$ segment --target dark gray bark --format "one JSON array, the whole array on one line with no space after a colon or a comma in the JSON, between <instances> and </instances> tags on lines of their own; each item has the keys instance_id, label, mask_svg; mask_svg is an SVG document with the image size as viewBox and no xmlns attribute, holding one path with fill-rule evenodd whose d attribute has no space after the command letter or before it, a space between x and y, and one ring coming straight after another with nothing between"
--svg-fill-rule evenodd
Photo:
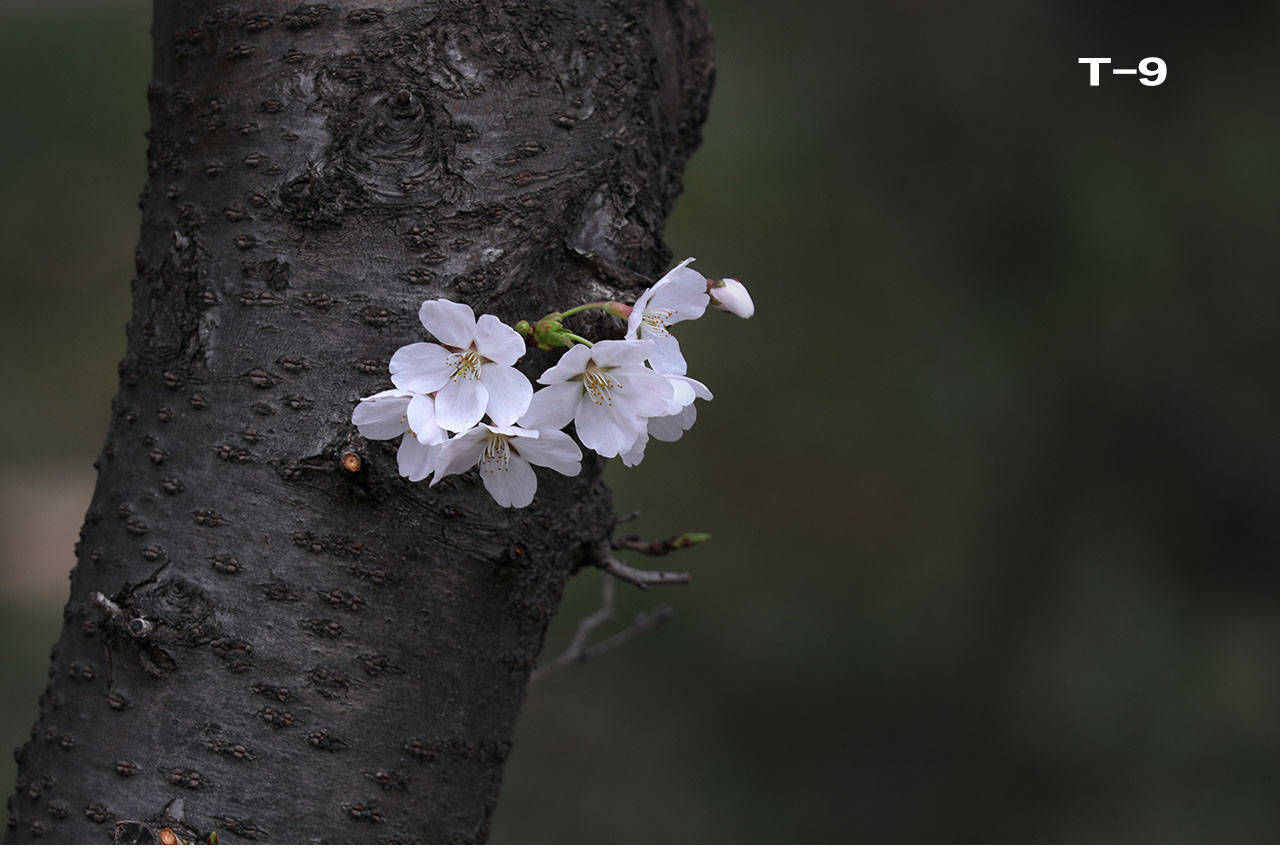
<instances>
[{"instance_id":1,"label":"dark gray bark","mask_svg":"<svg viewBox=\"0 0 1280 853\"><path fill-rule=\"evenodd\" d=\"M210 832L254 842L484 839L527 680L565 582L612 527L611 505L593 456L573 480L540 469L538 499L527 511L498 509L472 474L432 488L397 478L393 443L365 444L348 426L356 398L387 386L386 363L396 347L424 337L415 312L423 299L447 296L513 321L591 299L629 297L670 260L659 235L704 118L712 74L708 26L695 0L381 3L366 8L341 0L289 8L198 0L160 0L156 8L149 164L127 352L96 489L83 529L63 628L31 741L17 753L20 781L11 803L8 840L105 841L117 821L151 821L192 837ZM97 591L123 608L111 618L91 603ZM550 357L534 351L521 364L533 376ZM360 457L355 474L340 464L347 450ZM182 821L163 811L181 797Z\"/></svg>"}]
</instances>

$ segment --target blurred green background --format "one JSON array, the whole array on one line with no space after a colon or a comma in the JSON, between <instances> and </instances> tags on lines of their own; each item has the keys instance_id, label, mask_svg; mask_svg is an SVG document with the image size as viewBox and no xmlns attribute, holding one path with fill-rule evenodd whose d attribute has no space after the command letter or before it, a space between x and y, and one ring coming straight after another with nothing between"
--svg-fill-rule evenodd
<instances>
[{"instance_id":1,"label":"blurred green background","mask_svg":"<svg viewBox=\"0 0 1280 853\"><path fill-rule=\"evenodd\" d=\"M1175 7L1124 3L728 2L708 2L717 38L718 82L704 138L667 236L677 258L695 254L704 273L737 276L751 286L759 314L746 324L718 313L679 331L694 372L718 393L680 444L652 444L643 468L610 470L619 510L645 509L633 531L656 537L698 528L716 534L713 543L666 559L665 566L697 573L692 588L622 593L623 615L671 601L678 617L602 658L535 685L520 724L493 830L494 841L622 842L711 841L1277 841L1280 737L1280 174L1276 3ZM0 418L0 512L0 741L18 745L34 718L120 359L144 165L150 8L143 2L7 4L1 23L0 245L4 261L0 378L10 390ZM1117 76L1092 89L1077 56L1112 56L1119 67L1153 54L1169 62L1169 81L1154 90ZM554 655L600 594L597 578L576 578L547 646Z\"/></svg>"}]
</instances>

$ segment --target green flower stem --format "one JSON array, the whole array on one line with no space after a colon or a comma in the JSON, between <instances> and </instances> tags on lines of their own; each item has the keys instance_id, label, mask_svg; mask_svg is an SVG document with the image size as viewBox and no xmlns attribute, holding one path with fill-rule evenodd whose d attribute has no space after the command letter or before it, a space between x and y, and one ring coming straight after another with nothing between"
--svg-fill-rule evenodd
<instances>
[{"instance_id":1,"label":"green flower stem","mask_svg":"<svg viewBox=\"0 0 1280 853\"><path fill-rule=\"evenodd\" d=\"M562 322L565 318L589 309L598 309L620 318L626 319L630 313L631 307L616 301L581 304L562 312L553 312L533 323L523 319L515 324L514 328L518 333L527 338L540 349L548 350L557 347L568 347L575 343L581 343L591 347L592 342L563 328Z\"/></svg>"},{"instance_id":2,"label":"green flower stem","mask_svg":"<svg viewBox=\"0 0 1280 853\"><path fill-rule=\"evenodd\" d=\"M576 306L559 313L561 318L565 318L589 309L595 309L604 311L614 316L625 319L630 314L630 306L614 301L588 303Z\"/></svg>"},{"instance_id":3,"label":"green flower stem","mask_svg":"<svg viewBox=\"0 0 1280 853\"><path fill-rule=\"evenodd\" d=\"M601 301L596 303L589 303L576 306L559 313L562 319L589 309L595 309L606 310L607 303Z\"/></svg>"}]
</instances>

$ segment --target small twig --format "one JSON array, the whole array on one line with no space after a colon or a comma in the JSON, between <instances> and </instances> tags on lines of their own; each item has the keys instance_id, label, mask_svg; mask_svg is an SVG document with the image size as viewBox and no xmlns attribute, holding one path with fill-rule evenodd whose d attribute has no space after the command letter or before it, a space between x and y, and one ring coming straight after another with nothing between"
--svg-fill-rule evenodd
<instances>
[{"instance_id":1,"label":"small twig","mask_svg":"<svg viewBox=\"0 0 1280 853\"><path fill-rule=\"evenodd\" d=\"M661 540L644 540L636 534L630 534L621 538L612 540L611 546L614 551L625 549L631 550L649 556L664 556L674 551L690 548L710 540L710 535L703 533L686 533Z\"/></svg>"},{"instance_id":2,"label":"small twig","mask_svg":"<svg viewBox=\"0 0 1280 853\"><path fill-rule=\"evenodd\" d=\"M613 555L606 546L597 557L597 566L607 573L634 585L641 589L646 589L652 585L681 585L690 583L691 577L688 573L681 573L661 571L645 571L636 569L624 563Z\"/></svg>"},{"instance_id":3,"label":"small twig","mask_svg":"<svg viewBox=\"0 0 1280 853\"><path fill-rule=\"evenodd\" d=\"M614 617L615 584L613 578L605 576L602 583L602 596L600 608L580 621L578 628L572 641L562 657L576 658L581 655L591 632Z\"/></svg>"},{"instance_id":4,"label":"small twig","mask_svg":"<svg viewBox=\"0 0 1280 853\"><path fill-rule=\"evenodd\" d=\"M121 608L117 604L102 593L98 591L94 591L90 596L90 601L106 618L111 619L121 615Z\"/></svg>"},{"instance_id":5,"label":"small twig","mask_svg":"<svg viewBox=\"0 0 1280 853\"><path fill-rule=\"evenodd\" d=\"M595 545L594 563L603 573L601 603L598 609L581 620L569 645L559 656L531 673L530 683L534 683L552 672L606 653L632 637L671 618L675 610L666 605L638 614L630 626L594 646L587 646L591 633L613 617L616 588L615 578L623 580L643 590L652 585L688 584L692 578L688 573L644 571L631 567L613 555L614 547L626 547L645 553L665 553L694 545L709 538L704 534L686 534L659 542L645 543L637 537L628 537L613 543L603 539Z\"/></svg>"},{"instance_id":6,"label":"small twig","mask_svg":"<svg viewBox=\"0 0 1280 853\"><path fill-rule=\"evenodd\" d=\"M531 683L551 672L572 664L585 660L586 641L593 630L613 618L614 612L615 583L613 577L603 576L601 605L596 611L585 617L580 621L574 636L568 647L555 659L532 673L530 679Z\"/></svg>"},{"instance_id":7,"label":"small twig","mask_svg":"<svg viewBox=\"0 0 1280 853\"><path fill-rule=\"evenodd\" d=\"M530 684L554 672L605 654L638 634L670 619L674 614L674 609L668 605L663 605L652 611L639 613L629 626L597 644L590 646L585 645L590 635L596 628L614 617L615 582L613 577L605 574L602 578L602 601L599 609L581 620L572 641L563 653L531 674Z\"/></svg>"},{"instance_id":8,"label":"small twig","mask_svg":"<svg viewBox=\"0 0 1280 853\"><path fill-rule=\"evenodd\" d=\"M143 639L150 635L155 627L155 622L143 616L133 616L131 619L121 606L100 592L96 591L90 594L90 603L103 614L105 626L123 627L134 639Z\"/></svg>"},{"instance_id":9,"label":"small twig","mask_svg":"<svg viewBox=\"0 0 1280 853\"><path fill-rule=\"evenodd\" d=\"M639 519L642 515L642 510L637 509L615 519L615 525L625 524Z\"/></svg>"},{"instance_id":10,"label":"small twig","mask_svg":"<svg viewBox=\"0 0 1280 853\"><path fill-rule=\"evenodd\" d=\"M664 604L651 611L637 614L631 625L603 641L584 650L582 659L586 660L604 654L636 635L657 625L670 620L675 612L672 606Z\"/></svg>"}]
</instances>

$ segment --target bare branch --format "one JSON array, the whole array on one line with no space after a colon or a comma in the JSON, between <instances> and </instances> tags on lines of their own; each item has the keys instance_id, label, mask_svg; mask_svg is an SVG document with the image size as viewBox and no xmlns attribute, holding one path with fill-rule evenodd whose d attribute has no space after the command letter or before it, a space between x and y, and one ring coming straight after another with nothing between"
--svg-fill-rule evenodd
<instances>
[{"instance_id":1,"label":"bare branch","mask_svg":"<svg viewBox=\"0 0 1280 853\"><path fill-rule=\"evenodd\" d=\"M641 589L646 589L652 585L681 585L690 583L691 577L688 573L681 573L661 571L646 571L633 568L612 555L606 548L597 557L597 565L605 572L634 585Z\"/></svg>"},{"instance_id":2,"label":"bare branch","mask_svg":"<svg viewBox=\"0 0 1280 853\"><path fill-rule=\"evenodd\" d=\"M594 612L581 620L573 638L566 650L555 659L532 673L530 679L531 683L551 672L585 659L586 643L591 632L604 623L612 619L614 614L615 582L613 578L606 575L602 581L602 597L600 607Z\"/></svg>"},{"instance_id":3,"label":"bare branch","mask_svg":"<svg viewBox=\"0 0 1280 853\"><path fill-rule=\"evenodd\" d=\"M628 549L649 556L665 556L673 551L686 549L710 540L710 535L703 533L686 533L661 540L644 540L637 535L631 534L621 538L612 540L611 544L613 551Z\"/></svg>"},{"instance_id":4,"label":"bare branch","mask_svg":"<svg viewBox=\"0 0 1280 853\"><path fill-rule=\"evenodd\" d=\"M562 656L577 659L582 655L589 635L598 627L614 617L615 583L612 577L605 576L602 580L602 595L601 606L596 612L581 620L574 637L566 651Z\"/></svg>"},{"instance_id":5,"label":"bare branch","mask_svg":"<svg viewBox=\"0 0 1280 853\"><path fill-rule=\"evenodd\" d=\"M602 599L600 608L580 621L573 639L565 651L553 660L533 672L530 677L531 684L554 672L605 654L635 636L672 618L675 610L668 605L663 605L651 611L639 613L628 627L592 646L586 645L591 633L602 624L614 617L615 579L605 574L602 578Z\"/></svg>"},{"instance_id":6,"label":"bare branch","mask_svg":"<svg viewBox=\"0 0 1280 853\"><path fill-rule=\"evenodd\" d=\"M651 611L637 614L631 625L603 641L586 649L583 653L582 660L586 660L606 653L636 635L648 629L671 619L675 612L672 606L664 604Z\"/></svg>"},{"instance_id":7,"label":"bare branch","mask_svg":"<svg viewBox=\"0 0 1280 853\"><path fill-rule=\"evenodd\" d=\"M642 510L637 509L615 519L615 525L625 524L639 519L642 515Z\"/></svg>"}]
</instances>

